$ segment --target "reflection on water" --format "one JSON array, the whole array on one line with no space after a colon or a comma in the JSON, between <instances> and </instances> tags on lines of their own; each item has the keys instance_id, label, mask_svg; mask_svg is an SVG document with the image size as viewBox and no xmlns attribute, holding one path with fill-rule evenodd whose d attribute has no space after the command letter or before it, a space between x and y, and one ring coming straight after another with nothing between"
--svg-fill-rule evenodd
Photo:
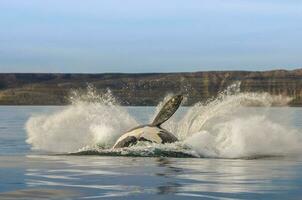
<instances>
[{"instance_id":1,"label":"reflection on water","mask_svg":"<svg viewBox=\"0 0 302 200\"><path fill-rule=\"evenodd\" d=\"M302 183L301 179L302 175L301 159L297 158L277 158L253 160L198 159L188 158L179 159L175 158L139 158L123 157L73 156L53 156L42 155L38 156L27 156L25 163L20 165L25 168L25 174L24 181L27 188L8 192L1 193L1 199L13 199L19 196L25 196L31 199L38 199L48 195L58 199L67 198L83 198L87 199L112 198L128 199L139 198L153 199L161 196L173 199L197 198L220 199L244 199L267 198L282 199L290 196L290 192L295 197L302 194L300 190ZM31 191L41 191L35 195ZM8 166L8 162L4 165Z\"/></svg>"},{"instance_id":2,"label":"reflection on water","mask_svg":"<svg viewBox=\"0 0 302 200\"><path fill-rule=\"evenodd\" d=\"M76 196L76 193L73 191L64 190L52 189L36 188L38 189L26 189L18 190L10 192L5 192L0 194L0 198L4 200L24 199L48 199L51 197L55 197L55 199L68 199Z\"/></svg>"},{"instance_id":3,"label":"reflection on water","mask_svg":"<svg viewBox=\"0 0 302 200\"><path fill-rule=\"evenodd\" d=\"M182 185L173 178L174 177L183 172L182 168L175 167L173 166L173 162L167 158L157 158L156 161L159 167L165 168L164 169L164 171L160 173L155 173L156 176L164 177L165 179L165 183L157 187L157 194L162 195L162 194L177 193L180 188Z\"/></svg>"}]
</instances>

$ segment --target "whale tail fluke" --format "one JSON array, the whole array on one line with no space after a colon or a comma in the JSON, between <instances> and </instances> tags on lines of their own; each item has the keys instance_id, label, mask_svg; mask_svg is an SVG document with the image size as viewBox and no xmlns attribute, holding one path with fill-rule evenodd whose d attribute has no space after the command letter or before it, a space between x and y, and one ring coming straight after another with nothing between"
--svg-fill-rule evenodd
<instances>
[{"instance_id":1,"label":"whale tail fluke","mask_svg":"<svg viewBox=\"0 0 302 200\"><path fill-rule=\"evenodd\" d=\"M159 126L169 119L176 111L179 107L183 99L183 96L181 95L176 95L174 96L166 102L155 118L151 124L151 125L155 126Z\"/></svg>"}]
</instances>

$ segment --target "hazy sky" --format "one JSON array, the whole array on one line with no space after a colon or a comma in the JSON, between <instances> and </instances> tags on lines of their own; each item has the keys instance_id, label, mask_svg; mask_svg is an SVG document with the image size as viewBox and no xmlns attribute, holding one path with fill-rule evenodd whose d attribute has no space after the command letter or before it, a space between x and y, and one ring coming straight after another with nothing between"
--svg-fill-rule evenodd
<instances>
[{"instance_id":1,"label":"hazy sky","mask_svg":"<svg viewBox=\"0 0 302 200\"><path fill-rule=\"evenodd\" d=\"M291 69L302 67L302 0L296 0L80 0L0 0L0 72L160 72L183 71L222 70L262 70L282 68Z\"/></svg>"}]
</instances>

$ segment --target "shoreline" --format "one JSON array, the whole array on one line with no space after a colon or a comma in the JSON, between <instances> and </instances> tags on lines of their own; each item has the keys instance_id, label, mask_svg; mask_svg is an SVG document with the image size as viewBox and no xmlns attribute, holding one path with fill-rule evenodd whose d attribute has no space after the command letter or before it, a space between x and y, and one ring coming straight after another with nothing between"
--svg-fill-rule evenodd
<instances>
[{"instance_id":1,"label":"shoreline","mask_svg":"<svg viewBox=\"0 0 302 200\"><path fill-rule=\"evenodd\" d=\"M0 73L0 105L68 105L69 103L68 97L72 91L76 91L81 94L91 92L87 90L92 86L92 92L97 95L109 93L116 99L119 104L126 106L150 106L157 105L166 95L181 93L189 98L185 105L193 105L201 100L205 102L214 98L221 92L226 90L229 86L239 82L240 84L235 89L243 93L266 93L276 96L286 96L292 99L288 106L298 107L302 107L302 69L295 70L246 71L221 71L157 73L136 73L105 73L101 74L57 73Z\"/></svg>"}]
</instances>

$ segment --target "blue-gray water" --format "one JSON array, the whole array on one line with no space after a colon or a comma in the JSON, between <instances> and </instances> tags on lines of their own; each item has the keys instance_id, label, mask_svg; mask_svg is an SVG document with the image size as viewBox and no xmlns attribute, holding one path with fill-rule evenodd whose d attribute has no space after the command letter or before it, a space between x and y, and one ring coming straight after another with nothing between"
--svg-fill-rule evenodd
<instances>
[{"instance_id":1,"label":"blue-gray water","mask_svg":"<svg viewBox=\"0 0 302 200\"><path fill-rule=\"evenodd\" d=\"M50 155L37 150L31 150L31 146L25 142L26 138L25 123L33 113L46 113L62 109L64 107L34 107L20 106L16 107L6 106L0 106L0 199L138 199L263 199L302 199L302 159L298 156L271 157L255 159L225 159L203 158L133 157L73 156ZM270 117L281 123L285 121L298 130L302 130L302 108L270 108ZM153 108L127 108L139 121L146 122L152 114Z\"/></svg>"}]
</instances>

